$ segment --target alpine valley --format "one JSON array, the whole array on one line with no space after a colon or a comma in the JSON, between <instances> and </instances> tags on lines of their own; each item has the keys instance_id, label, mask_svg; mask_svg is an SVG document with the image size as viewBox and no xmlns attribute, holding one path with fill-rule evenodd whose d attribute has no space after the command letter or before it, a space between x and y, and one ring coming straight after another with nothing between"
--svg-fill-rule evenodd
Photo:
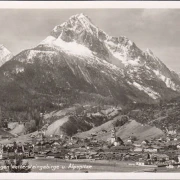
<instances>
[{"instance_id":1,"label":"alpine valley","mask_svg":"<svg viewBox=\"0 0 180 180\"><path fill-rule=\"evenodd\" d=\"M120 117L121 115L137 109L143 113L139 114L137 119L132 115L133 120L129 126L136 126L140 127L140 123L145 123L155 127L149 127L150 137L163 135L162 127L152 123L153 120L160 118L168 118L169 114L173 112L172 107L167 105L171 100L171 105L180 94L180 78L178 74L170 69L149 49L145 51L141 50L137 45L126 37L122 36L116 37L110 36L105 32L93 24L89 17L83 14L78 14L71 17L64 23L55 27L47 37L43 40L34 48L25 50L14 56L4 47L0 45L0 95L1 119L8 119L9 124L11 120L16 122L21 121L26 122L23 127L17 124L8 130L17 135L35 132L39 128L43 128L48 121L47 134L49 135L64 132L68 135L73 135L79 131L86 131L103 124L104 127L116 117ZM150 106L153 113L152 119L148 118L142 121ZM44 112L44 121L40 122L41 118L40 113ZM34 119L36 126L30 127L34 123L28 124L33 121ZM163 114L164 109L160 108L161 104L167 111ZM143 105L143 110L139 108L139 104ZM125 123L126 128L133 129L128 127ZM174 119L174 123L178 122ZM88 113L92 114L89 117Z\"/></svg>"}]
</instances>

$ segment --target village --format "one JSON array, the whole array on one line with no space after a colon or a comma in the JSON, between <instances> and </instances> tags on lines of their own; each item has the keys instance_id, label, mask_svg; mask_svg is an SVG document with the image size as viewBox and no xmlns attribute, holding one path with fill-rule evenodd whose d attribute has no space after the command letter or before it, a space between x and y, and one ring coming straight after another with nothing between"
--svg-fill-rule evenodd
<instances>
[{"instance_id":1,"label":"village","mask_svg":"<svg viewBox=\"0 0 180 180\"><path fill-rule=\"evenodd\" d=\"M87 113L83 108L77 108L75 112L71 116L84 118L86 116L92 119L93 117L96 120L100 118L107 120L104 122L109 123L107 130L104 125L99 130L88 133L81 135L82 133L79 129L76 134L69 136L63 133L55 134L47 134L47 130L51 123L49 119L46 119L42 113L40 117L42 121L40 129L32 133L26 133L22 135L16 134L10 136L7 134L0 137L0 163L20 157L25 160L29 161L33 160L38 162L46 160L46 162L53 160L75 162L85 162L110 164L111 162L120 163L124 163L132 170L139 167L148 168L148 172L156 172L158 168L166 168L164 169L179 171L180 163L180 135L175 128L172 127L164 128L164 136L149 138L137 138L137 133L126 133L130 135L126 138L120 136L118 132L119 128L126 124L131 123L135 120L130 119L127 115L123 115L121 109L117 108L114 108L109 111L101 110L97 108L91 112ZM16 122L4 120L2 130L7 131L11 124L15 123L22 127L27 122ZM143 131L151 126L143 124L138 124L139 128ZM106 112L107 113L103 115L102 112ZM134 125L133 128L137 128ZM100 136L104 138L99 138Z\"/></svg>"},{"instance_id":2,"label":"village","mask_svg":"<svg viewBox=\"0 0 180 180\"><path fill-rule=\"evenodd\" d=\"M145 139L141 142L136 141L136 136L130 136L125 142L119 137L116 136L116 128L113 126L110 133L110 136L107 141L101 141L96 139L96 134L92 134L88 137L80 138L76 136L68 137L63 135L59 136L58 135L46 137L43 131L39 131L37 135L30 134L31 142L19 143L14 142L10 144L1 144L0 153L0 159L3 160L14 159L17 155L22 157L24 159L53 159L55 158L65 160L74 160L78 161L87 159L90 161L114 161L121 162L119 161L127 162L129 166L134 166L161 167L165 167L170 169L179 168L180 166L180 137L175 130L171 130L167 132L165 137L151 139L150 141Z\"/></svg>"}]
</instances>

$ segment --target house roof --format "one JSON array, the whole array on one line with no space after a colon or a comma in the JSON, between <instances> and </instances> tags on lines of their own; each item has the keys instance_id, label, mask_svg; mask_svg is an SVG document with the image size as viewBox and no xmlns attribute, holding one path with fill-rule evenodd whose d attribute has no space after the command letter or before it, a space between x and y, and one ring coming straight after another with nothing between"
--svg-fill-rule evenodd
<instances>
[{"instance_id":1,"label":"house roof","mask_svg":"<svg viewBox=\"0 0 180 180\"><path fill-rule=\"evenodd\" d=\"M143 140L142 143L144 142L149 143L149 141L147 140Z\"/></svg>"},{"instance_id":2,"label":"house roof","mask_svg":"<svg viewBox=\"0 0 180 180\"><path fill-rule=\"evenodd\" d=\"M131 148L128 146L114 146L112 147L111 148L111 149L122 150L127 150Z\"/></svg>"},{"instance_id":3,"label":"house roof","mask_svg":"<svg viewBox=\"0 0 180 180\"><path fill-rule=\"evenodd\" d=\"M143 150L142 149L144 148L140 147L135 147L134 150L139 149Z\"/></svg>"},{"instance_id":4,"label":"house roof","mask_svg":"<svg viewBox=\"0 0 180 180\"><path fill-rule=\"evenodd\" d=\"M141 144L134 143L133 145L136 147L141 147Z\"/></svg>"},{"instance_id":5,"label":"house roof","mask_svg":"<svg viewBox=\"0 0 180 180\"><path fill-rule=\"evenodd\" d=\"M169 156L165 154L155 154L152 156L164 158L168 158Z\"/></svg>"},{"instance_id":6,"label":"house roof","mask_svg":"<svg viewBox=\"0 0 180 180\"><path fill-rule=\"evenodd\" d=\"M145 149L160 149L164 147L162 147L154 144L152 145L147 145L141 146Z\"/></svg>"}]
</instances>

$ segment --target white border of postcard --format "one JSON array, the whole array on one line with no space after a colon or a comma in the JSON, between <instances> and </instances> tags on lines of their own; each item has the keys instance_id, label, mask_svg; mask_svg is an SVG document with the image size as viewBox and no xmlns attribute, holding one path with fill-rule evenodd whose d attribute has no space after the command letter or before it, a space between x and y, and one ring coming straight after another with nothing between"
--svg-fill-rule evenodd
<instances>
[{"instance_id":1,"label":"white border of postcard","mask_svg":"<svg viewBox=\"0 0 180 180\"><path fill-rule=\"evenodd\" d=\"M162 9L180 9L180 1L129 1L91 1L60 1L62 2L54 1L0 1L0 9L85 9L83 8L90 9L99 9L99 8L103 9L124 8L144 8L151 9L149 8L157 9L161 8ZM27 180L36 179L48 180L55 179L92 179L129 179L180 179L180 173L31 173L25 174L21 173L17 174L13 173L0 173L0 179L13 179L11 180L19 179L17 180L24 179L29 179Z\"/></svg>"}]
</instances>

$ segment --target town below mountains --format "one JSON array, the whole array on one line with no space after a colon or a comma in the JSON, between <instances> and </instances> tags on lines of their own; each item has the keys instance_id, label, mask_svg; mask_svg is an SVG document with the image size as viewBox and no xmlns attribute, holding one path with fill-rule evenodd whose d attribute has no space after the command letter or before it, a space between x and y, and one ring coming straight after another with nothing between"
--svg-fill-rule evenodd
<instances>
[{"instance_id":1,"label":"town below mountains","mask_svg":"<svg viewBox=\"0 0 180 180\"><path fill-rule=\"evenodd\" d=\"M81 156L74 155L70 150L82 147L86 149L83 152L86 158L117 159L134 159L139 162L138 158L144 159L149 165L161 163L168 166L173 163L177 165L179 156L180 140L179 134L180 130L180 79L179 74L171 70L149 49L143 51L133 42L124 36L114 37L109 35L93 24L89 17L83 14L78 14L71 17L64 23L55 27L47 37L43 40L34 48L25 50L14 56L9 50L2 45L0 47L0 144L12 144L14 141L24 143L37 144L43 141L44 148L43 152L48 149L44 144L51 142L51 144L56 143L64 149L70 149L62 155L65 158L76 158ZM157 154L148 157L140 156L140 152ZM118 151L122 153L116 156L111 154ZM87 153L91 150L97 153ZM110 155L102 154L107 151ZM164 155L158 155L159 152Z\"/></svg>"}]
</instances>

